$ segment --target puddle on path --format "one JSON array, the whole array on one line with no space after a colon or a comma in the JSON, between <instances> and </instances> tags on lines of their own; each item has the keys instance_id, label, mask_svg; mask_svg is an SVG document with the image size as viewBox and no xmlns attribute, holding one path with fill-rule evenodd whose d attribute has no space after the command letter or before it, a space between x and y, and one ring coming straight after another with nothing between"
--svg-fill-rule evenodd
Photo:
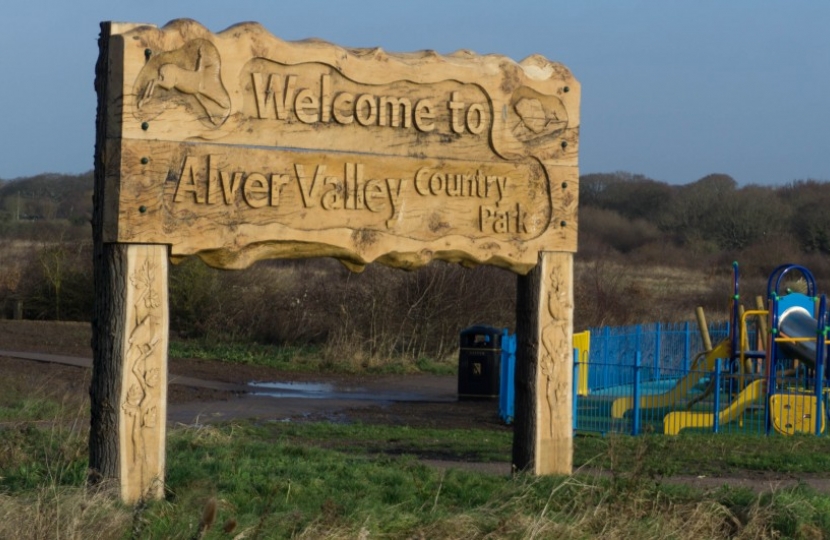
<instances>
[{"instance_id":1,"label":"puddle on path","mask_svg":"<svg viewBox=\"0 0 830 540\"><path fill-rule=\"evenodd\" d=\"M368 401L447 401L439 397L410 392L385 392L371 391L365 388L336 388L333 384L323 383L295 382L271 382L253 381L247 384L253 389L251 395L279 398L334 399Z\"/></svg>"},{"instance_id":2,"label":"puddle on path","mask_svg":"<svg viewBox=\"0 0 830 540\"><path fill-rule=\"evenodd\" d=\"M293 382L268 382L252 381L247 385L256 389L253 395L265 395L273 397L293 397L316 398L327 398L334 393L334 385L323 383Z\"/></svg>"}]
</instances>

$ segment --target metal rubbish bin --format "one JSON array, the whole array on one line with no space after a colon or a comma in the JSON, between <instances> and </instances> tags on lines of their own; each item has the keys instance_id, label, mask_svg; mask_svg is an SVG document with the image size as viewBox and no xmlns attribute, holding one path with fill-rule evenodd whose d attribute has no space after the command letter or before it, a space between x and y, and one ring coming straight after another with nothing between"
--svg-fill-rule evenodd
<instances>
[{"instance_id":1,"label":"metal rubbish bin","mask_svg":"<svg viewBox=\"0 0 830 540\"><path fill-rule=\"evenodd\" d=\"M501 344L501 331L490 326L478 325L463 330L460 334L460 345L458 375L458 400L489 399L497 399L499 395Z\"/></svg>"}]
</instances>

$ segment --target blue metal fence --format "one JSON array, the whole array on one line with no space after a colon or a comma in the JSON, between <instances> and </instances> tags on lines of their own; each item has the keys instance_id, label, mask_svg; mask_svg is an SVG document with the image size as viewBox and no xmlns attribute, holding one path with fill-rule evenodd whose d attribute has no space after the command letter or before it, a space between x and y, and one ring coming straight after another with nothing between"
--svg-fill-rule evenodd
<instances>
[{"instance_id":1,"label":"blue metal fence","mask_svg":"<svg viewBox=\"0 0 830 540\"><path fill-rule=\"evenodd\" d=\"M515 393L515 368L517 341L516 335L510 335L507 329L504 328L501 341L500 376L499 411L499 416L508 424L512 424L514 417Z\"/></svg>"},{"instance_id":2,"label":"blue metal fence","mask_svg":"<svg viewBox=\"0 0 830 540\"><path fill-rule=\"evenodd\" d=\"M575 411L574 429L581 432L633 434L652 433L673 435L683 432L741 433L758 435L808 433L819 435L826 431L827 394L806 372L778 375L771 399L767 400L766 381L762 374L747 375L742 378L729 370L725 361L717 361L714 371L699 371L669 370L668 377L658 380L648 380L643 376L649 371L647 367L634 365L617 365L612 367L628 374L630 384L601 390L591 394L575 396ZM668 393L687 377L692 377L692 383L673 396Z\"/></svg>"},{"instance_id":3,"label":"blue metal fence","mask_svg":"<svg viewBox=\"0 0 830 540\"><path fill-rule=\"evenodd\" d=\"M589 392L629 384L632 380L630 370L623 369L624 366L633 366L639 357L640 366L650 371L645 376L647 380L664 378L663 370L689 370L693 359L703 348L702 340L695 324L686 323L656 323L619 327L605 327L591 329L590 364L588 379ZM729 336L729 322L709 324L709 333L714 344ZM592 369L596 365L604 365L604 369Z\"/></svg>"}]
</instances>

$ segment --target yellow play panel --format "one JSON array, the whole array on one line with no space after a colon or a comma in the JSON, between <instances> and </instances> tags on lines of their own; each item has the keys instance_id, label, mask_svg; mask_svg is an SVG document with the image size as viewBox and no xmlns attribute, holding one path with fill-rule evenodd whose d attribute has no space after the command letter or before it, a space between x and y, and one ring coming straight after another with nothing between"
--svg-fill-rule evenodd
<instances>
[{"instance_id":1,"label":"yellow play panel","mask_svg":"<svg viewBox=\"0 0 830 540\"><path fill-rule=\"evenodd\" d=\"M824 416L819 414L817 407L817 401L815 395L805 394L774 394L770 399L770 408L773 426L776 431L784 435L793 435L797 433L810 434L816 434L817 420L820 416L820 431L824 433L825 423Z\"/></svg>"}]
</instances>

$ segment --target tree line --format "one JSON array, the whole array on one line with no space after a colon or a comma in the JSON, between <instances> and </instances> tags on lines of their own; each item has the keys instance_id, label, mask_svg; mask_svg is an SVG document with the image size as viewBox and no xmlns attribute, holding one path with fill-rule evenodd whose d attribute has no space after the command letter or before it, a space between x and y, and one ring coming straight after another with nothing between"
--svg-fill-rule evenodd
<instances>
[{"instance_id":1,"label":"tree line","mask_svg":"<svg viewBox=\"0 0 830 540\"><path fill-rule=\"evenodd\" d=\"M757 245L776 242L788 245L804 253L830 254L830 182L809 179L793 181L782 186L739 185L731 176L713 173L687 185L672 185L643 176L624 172L606 174L586 174L580 178L580 238L588 243L598 242L625 254L656 241L689 248L693 250L740 252Z\"/></svg>"},{"instance_id":2,"label":"tree line","mask_svg":"<svg viewBox=\"0 0 830 540\"><path fill-rule=\"evenodd\" d=\"M712 174L686 185L674 185L627 172L584 174L580 179L580 243L591 249L600 245L626 254L656 241L699 250L738 252L772 240L790 245L805 253L830 254L830 187L830 182L809 179L793 181L780 186L740 185L726 174ZM44 174L12 180L0 180L0 233L5 237L15 236L26 237L36 236L39 230L57 224L67 229L64 233L88 234L88 224L92 210L92 171L78 175ZM31 223L41 223L43 227L33 227ZM80 227L76 232L65 226Z\"/></svg>"},{"instance_id":3,"label":"tree line","mask_svg":"<svg viewBox=\"0 0 830 540\"><path fill-rule=\"evenodd\" d=\"M712 320L726 315L731 297L731 261L740 260L747 299L763 292L769 272L781 263L801 263L812 270L821 286L830 281L830 185L818 180L794 181L782 186L740 186L728 175L712 174L686 185L673 185L628 172L583 175L580 180L579 243L574 272L575 329L646 322L690 320L697 305L704 305ZM372 265L362 274L353 274L331 260L263 261L244 271L219 271L191 258L171 268L170 285L171 331L183 337L219 337L277 343L317 343L329 348L335 356L348 349L367 358L399 352L413 355L442 354L455 348L458 331L477 322L512 328L515 321L515 275L490 266L472 271L439 261L413 273ZM11 317L16 304L22 302L26 319L90 320L93 294L90 219L92 208L92 173L79 175L41 175L0 183L0 316Z\"/></svg>"}]
</instances>

